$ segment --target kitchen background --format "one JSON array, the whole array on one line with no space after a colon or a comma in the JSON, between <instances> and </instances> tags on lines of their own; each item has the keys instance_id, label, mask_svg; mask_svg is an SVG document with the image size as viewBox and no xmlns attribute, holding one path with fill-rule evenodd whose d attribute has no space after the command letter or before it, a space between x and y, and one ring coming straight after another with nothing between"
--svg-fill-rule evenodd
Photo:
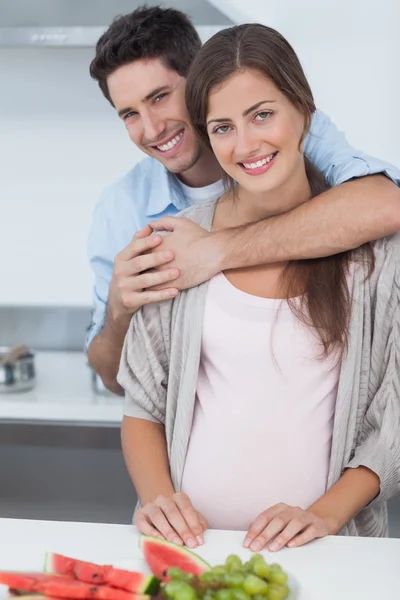
<instances>
[{"instance_id":1,"label":"kitchen background","mask_svg":"<svg viewBox=\"0 0 400 600\"><path fill-rule=\"evenodd\" d=\"M103 188L130 169L142 156L129 140L118 118L87 73L97 38L115 15L129 12L141 3L136 0L2 0L0 7L0 235L0 347L23 343L36 349L37 385L32 391L0 395L0 516L98 521L129 522L136 498L126 472L120 452L119 431L122 400L103 391L99 381L94 381L82 351L86 328L90 323L92 279L86 256L86 241L94 206ZM219 28L238 22L258 21L279 29L291 41L303 62L319 107L326 112L356 147L400 166L400 81L398 76L400 4L395 0L381 0L378 6L371 0L338 0L330 3L317 0L173 0L167 3L191 15L204 40ZM400 499L391 504L391 534L400 536Z\"/></svg>"}]
</instances>

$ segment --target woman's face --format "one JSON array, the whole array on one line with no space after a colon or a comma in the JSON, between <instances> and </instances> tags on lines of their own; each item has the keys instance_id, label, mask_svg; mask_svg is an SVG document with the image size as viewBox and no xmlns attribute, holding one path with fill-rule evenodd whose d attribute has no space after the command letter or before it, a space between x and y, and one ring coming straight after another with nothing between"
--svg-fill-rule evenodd
<instances>
[{"instance_id":1,"label":"woman's face","mask_svg":"<svg viewBox=\"0 0 400 600\"><path fill-rule=\"evenodd\" d=\"M242 72L233 74L209 95L209 108L207 118L207 129L212 148L222 168L246 190L256 193L276 190L289 181L299 168L304 169L304 160L299 148L299 144L304 128L304 118L302 114L271 81L258 71L249 69Z\"/></svg>"}]
</instances>

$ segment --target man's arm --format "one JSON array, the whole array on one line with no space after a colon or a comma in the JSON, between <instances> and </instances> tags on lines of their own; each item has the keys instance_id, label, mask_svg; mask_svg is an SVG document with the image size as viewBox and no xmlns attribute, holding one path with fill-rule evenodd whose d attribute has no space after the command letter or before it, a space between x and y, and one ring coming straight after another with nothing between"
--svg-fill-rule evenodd
<instances>
[{"instance_id":1,"label":"man's arm","mask_svg":"<svg viewBox=\"0 0 400 600\"><path fill-rule=\"evenodd\" d=\"M365 243L400 231L400 189L392 182L383 176L371 176L342 184L327 191L285 214L256 223L243 228L237 228L216 233L214 242L220 249L220 257L222 269L250 266L259 264L292 260L323 257L356 248Z\"/></svg>"},{"instance_id":2,"label":"man's arm","mask_svg":"<svg viewBox=\"0 0 400 600\"><path fill-rule=\"evenodd\" d=\"M323 257L358 247L365 243L400 231L400 189L384 175L365 177L339 185L312 199L287 213L252 224L211 233L186 219L167 217L150 224L157 230L165 229L172 232L163 238L162 248L170 250L176 255L170 266L176 266L181 274L174 284L180 289L192 287L205 281L223 270L283 261Z\"/></svg>"},{"instance_id":3,"label":"man's arm","mask_svg":"<svg viewBox=\"0 0 400 600\"><path fill-rule=\"evenodd\" d=\"M132 315L142 306L151 302L158 302L173 297L178 293L176 289L169 288L158 291L148 291L147 288L162 282L166 283L176 278L179 273L176 269L168 269L158 272L148 272L148 270L160 265L164 265L171 260L172 254L165 251L147 255L148 250L157 247L161 242L160 236L151 236L152 230L147 226L136 234L130 244L115 257L113 271L108 265L112 260L92 260L92 266L96 276L95 309L93 324L87 340L87 352L90 365L100 376L105 386L111 391L119 395L123 395L123 390L116 380L123 343ZM97 257L99 253L96 247L99 236L107 234L96 228L96 221L94 221L91 236L91 255ZM107 276L112 279L108 290Z\"/></svg>"}]
</instances>

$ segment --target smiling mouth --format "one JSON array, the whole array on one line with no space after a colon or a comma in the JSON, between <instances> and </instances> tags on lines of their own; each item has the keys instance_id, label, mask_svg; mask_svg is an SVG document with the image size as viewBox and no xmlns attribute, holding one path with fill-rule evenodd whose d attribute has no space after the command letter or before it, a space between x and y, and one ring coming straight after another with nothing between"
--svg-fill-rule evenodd
<instances>
[{"instance_id":1,"label":"smiling mouth","mask_svg":"<svg viewBox=\"0 0 400 600\"><path fill-rule=\"evenodd\" d=\"M184 130L181 130L180 132L164 144L152 146L154 148L163 153L167 152L171 150L179 143L182 138L184 134Z\"/></svg>"},{"instance_id":2,"label":"smiling mouth","mask_svg":"<svg viewBox=\"0 0 400 600\"><path fill-rule=\"evenodd\" d=\"M276 156L279 152L275 152L270 155L254 162L243 162L238 164L243 167L247 170L251 171L259 169L270 163Z\"/></svg>"}]
</instances>

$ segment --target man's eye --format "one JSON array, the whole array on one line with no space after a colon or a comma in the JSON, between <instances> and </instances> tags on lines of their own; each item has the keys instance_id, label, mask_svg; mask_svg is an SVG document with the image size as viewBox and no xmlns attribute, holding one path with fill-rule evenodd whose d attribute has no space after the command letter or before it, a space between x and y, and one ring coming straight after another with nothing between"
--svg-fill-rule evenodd
<instances>
[{"instance_id":1,"label":"man's eye","mask_svg":"<svg viewBox=\"0 0 400 600\"><path fill-rule=\"evenodd\" d=\"M129 111L131 112L126 113L123 118L124 122L125 121L134 116L137 115L137 112L133 111Z\"/></svg>"},{"instance_id":2,"label":"man's eye","mask_svg":"<svg viewBox=\"0 0 400 600\"><path fill-rule=\"evenodd\" d=\"M160 94L154 98L154 102L158 102L163 99L163 98L167 96L167 93L163 93L161 94Z\"/></svg>"}]
</instances>

